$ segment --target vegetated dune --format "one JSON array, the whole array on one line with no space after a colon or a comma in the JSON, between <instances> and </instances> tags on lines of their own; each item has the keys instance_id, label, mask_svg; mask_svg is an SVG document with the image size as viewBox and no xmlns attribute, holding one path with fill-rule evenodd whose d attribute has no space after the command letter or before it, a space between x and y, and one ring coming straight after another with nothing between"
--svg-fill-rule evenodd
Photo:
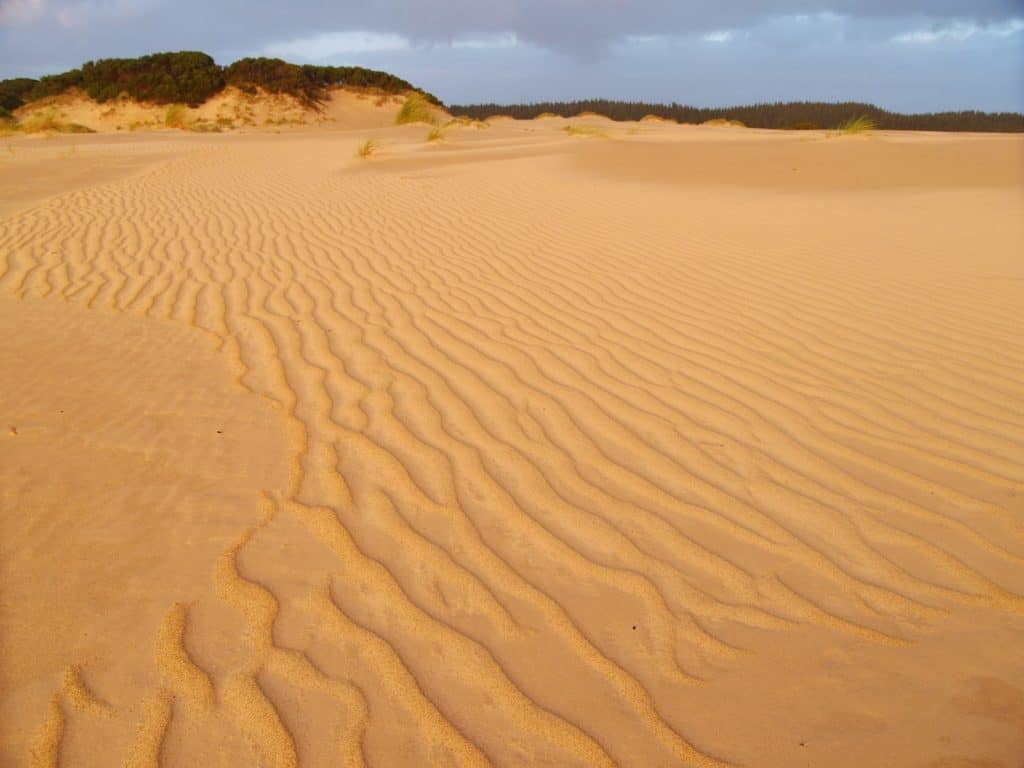
<instances>
[{"instance_id":1,"label":"vegetated dune","mask_svg":"<svg viewBox=\"0 0 1024 768\"><path fill-rule=\"evenodd\" d=\"M440 152L417 129L209 137L195 134L18 138L0 148L3 187L31 177L37 197L0 218L0 601L0 762L4 765L237 765L1014 766L1024 748L1024 526L1024 358L1020 138L875 134L870 141L653 125L623 141L575 141L554 121L498 121L485 131L453 131ZM69 152L124 159L118 178L57 171ZM52 198L39 197L40 162L52 170ZM372 160L358 160L355 148L369 137L380 142Z\"/></svg>"},{"instance_id":2,"label":"vegetated dune","mask_svg":"<svg viewBox=\"0 0 1024 768\"><path fill-rule=\"evenodd\" d=\"M179 129L200 132L216 132L244 129L274 128L317 125L342 129L361 129L382 128L393 124L403 100L403 95L355 89L333 88L328 91L322 103L311 105L290 94L272 94L261 91L247 93L229 86L199 106L147 104L125 98L99 103L77 90L39 100L15 110L15 114L24 124L36 116L50 116L61 124L76 125L97 132Z\"/></svg>"}]
</instances>

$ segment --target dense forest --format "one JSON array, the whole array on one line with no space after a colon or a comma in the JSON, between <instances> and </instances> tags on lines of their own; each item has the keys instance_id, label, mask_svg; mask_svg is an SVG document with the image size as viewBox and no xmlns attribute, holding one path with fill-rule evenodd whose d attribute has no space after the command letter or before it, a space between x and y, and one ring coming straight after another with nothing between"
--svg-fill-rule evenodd
<instances>
[{"instance_id":1,"label":"dense forest","mask_svg":"<svg viewBox=\"0 0 1024 768\"><path fill-rule=\"evenodd\" d=\"M616 120L640 120L649 114L683 123L702 123L709 120L737 120L749 127L780 129L834 128L853 118L864 116L872 120L880 129L911 130L1009 132L1024 131L1024 115L1017 113L988 113L973 111L915 114L893 113L867 103L781 102L722 108L700 108L675 103L663 104L593 99L569 102L545 102L505 105L491 104L453 105L448 108L453 115L480 119L501 115L526 120L546 113L570 118L584 112L592 112Z\"/></svg>"},{"instance_id":2,"label":"dense forest","mask_svg":"<svg viewBox=\"0 0 1024 768\"><path fill-rule=\"evenodd\" d=\"M0 81L0 110L8 112L24 104L74 88L81 89L97 102L106 102L123 94L138 101L162 104L183 103L195 107L230 85L252 93L259 87L268 92L290 94L312 105L323 99L328 88L338 86L374 89L394 93L416 90L411 84L389 73L357 67L302 66L271 58L245 58L226 67L218 66L212 57L202 52L187 52L159 53L137 58L105 59L87 62L79 69L35 79L19 78ZM423 94L433 103L441 104L432 94Z\"/></svg>"}]
</instances>

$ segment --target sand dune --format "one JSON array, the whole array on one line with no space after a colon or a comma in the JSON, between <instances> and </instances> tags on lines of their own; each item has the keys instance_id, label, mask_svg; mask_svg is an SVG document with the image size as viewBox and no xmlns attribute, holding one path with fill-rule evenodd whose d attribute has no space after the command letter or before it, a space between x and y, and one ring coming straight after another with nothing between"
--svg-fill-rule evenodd
<instances>
[{"instance_id":1,"label":"sand dune","mask_svg":"<svg viewBox=\"0 0 1024 768\"><path fill-rule=\"evenodd\" d=\"M426 144L424 128L210 137L91 136L11 143L0 186L11 202L0 220L0 606L0 764L19 766L619 765L624 766L1018 766L1024 745L1024 386L1023 143L1016 137L893 135L842 138L655 124L604 125L610 139L567 136L560 118L448 130L444 142ZM371 161L355 159L355 146L371 134L382 142ZM58 160L70 146L95 176ZM8 192L17 183L32 186L31 202Z\"/></svg>"},{"instance_id":2,"label":"sand dune","mask_svg":"<svg viewBox=\"0 0 1024 768\"><path fill-rule=\"evenodd\" d=\"M179 130L198 132L216 132L273 128L277 130L316 125L350 129L383 128L392 125L404 99L402 95L379 93L366 89L333 88L319 105L310 105L289 94L270 94L263 91L247 93L231 86L197 106L140 103L126 97L101 103L94 101L83 91L76 89L35 101L14 111L22 124L46 116L59 123L72 124L97 132Z\"/></svg>"}]
</instances>

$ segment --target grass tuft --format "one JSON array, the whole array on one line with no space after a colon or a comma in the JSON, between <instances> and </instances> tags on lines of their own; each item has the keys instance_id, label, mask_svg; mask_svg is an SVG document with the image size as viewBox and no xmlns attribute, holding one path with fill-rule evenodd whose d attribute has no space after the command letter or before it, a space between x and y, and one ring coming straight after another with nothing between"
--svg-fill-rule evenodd
<instances>
[{"instance_id":1,"label":"grass tuft","mask_svg":"<svg viewBox=\"0 0 1024 768\"><path fill-rule=\"evenodd\" d=\"M561 129L571 136L575 136L601 138L608 138L607 132L597 127L584 124L568 124Z\"/></svg>"},{"instance_id":2,"label":"grass tuft","mask_svg":"<svg viewBox=\"0 0 1024 768\"><path fill-rule=\"evenodd\" d=\"M488 123L482 120L469 118L464 116L457 116L447 121L442 128L456 127L463 128L486 129L490 127Z\"/></svg>"},{"instance_id":3,"label":"grass tuft","mask_svg":"<svg viewBox=\"0 0 1024 768\"><path fill-rule=\"evenodd\" d=\"M93 130L85 126L75 123L64 122L55 107L32 115L16 125L17 129L25 133L93 133Z\"/></svg>"},{"instance_id":4,"label":"grass tuft","mask_svg":"<svg viewBox=\"0 0 1024 768\"><path fill-rule=\"evenodd\" d=\"M356 156L362 159L369 159L379 148L379 142L373 139L367 139L356 149Z\"/></svg>"},{"instance_id":5,"label":"grass tuft","mask_svg":"<svg viewBox=\"0 0 1024 768\"><path fill-rule=\"evenodd\" d=\"M444 136L443 128L438 125L434 125L429 132L426 139L427 142L436 142L442 140Z\"/></svg>"},{"instance_id":6,"label":"grass tuft","mask_svg":"<svg viewBox=\"0 0 1024 768\"><path fill-rule=\"evenodd\" d=\"M840 133L849 135L870 133L877 129L877 122L865 115L851 118L838 126L837 129Z\"/></svg>"},{"instance_id":7,"label":"grass tuft","mask_svg":"<svg viewBox=\"0 0 1024 768\"><path fill-rule=\"evenodd\" d=\"M418 92L412 92L406 98L396 117L396 124L401 125L421 122L433 124L435 120L434 107L424 95Z\"/></svg>"},{"instance_id":8,"label":"grass tuft","mask_svg":"<svg viewBox=\"0 0 1024 768\"><path fill-rule=\"evenodd\" d=\"M184 130L190 128L190 121L187 109L184 104L172 104L166 111L164 119L164 125L169 128L174 128Z\"/></svg>"},{"instance_id":9,"label":"grass tuft","mask_svg":"<svg viewBox=\"0 0 1024 768\"><path fill-rule=\"evenodd\" d=\"M732 119L718 118L708 120L702 123L702 125L709 126L718 126L741 127L745 128L747 126L741 121Z\"/></svg>"}]
</instances>

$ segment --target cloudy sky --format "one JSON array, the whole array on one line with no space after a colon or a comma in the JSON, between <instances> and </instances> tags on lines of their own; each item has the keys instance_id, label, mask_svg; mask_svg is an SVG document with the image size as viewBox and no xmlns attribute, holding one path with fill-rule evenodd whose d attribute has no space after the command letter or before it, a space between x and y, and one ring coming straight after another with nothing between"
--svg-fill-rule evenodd
<instances>
[{"instance_id":1,"label":"cloudy sky","mask_svg":"<svg viewBox=\"0 0 1024 768\"><path fill-rule=\"evenodd\" d=\"M863 100L901 111L973 109L1024 111L1024 0L454 0L0 0L0 78L62 71L94 58L137 55L162 50L204 50L222 64L249 55L271 55L302 63L355 64L392 71L449 102L562 100L597 96L718 106L769 100Z\"/></svg>"}]
</instances>

